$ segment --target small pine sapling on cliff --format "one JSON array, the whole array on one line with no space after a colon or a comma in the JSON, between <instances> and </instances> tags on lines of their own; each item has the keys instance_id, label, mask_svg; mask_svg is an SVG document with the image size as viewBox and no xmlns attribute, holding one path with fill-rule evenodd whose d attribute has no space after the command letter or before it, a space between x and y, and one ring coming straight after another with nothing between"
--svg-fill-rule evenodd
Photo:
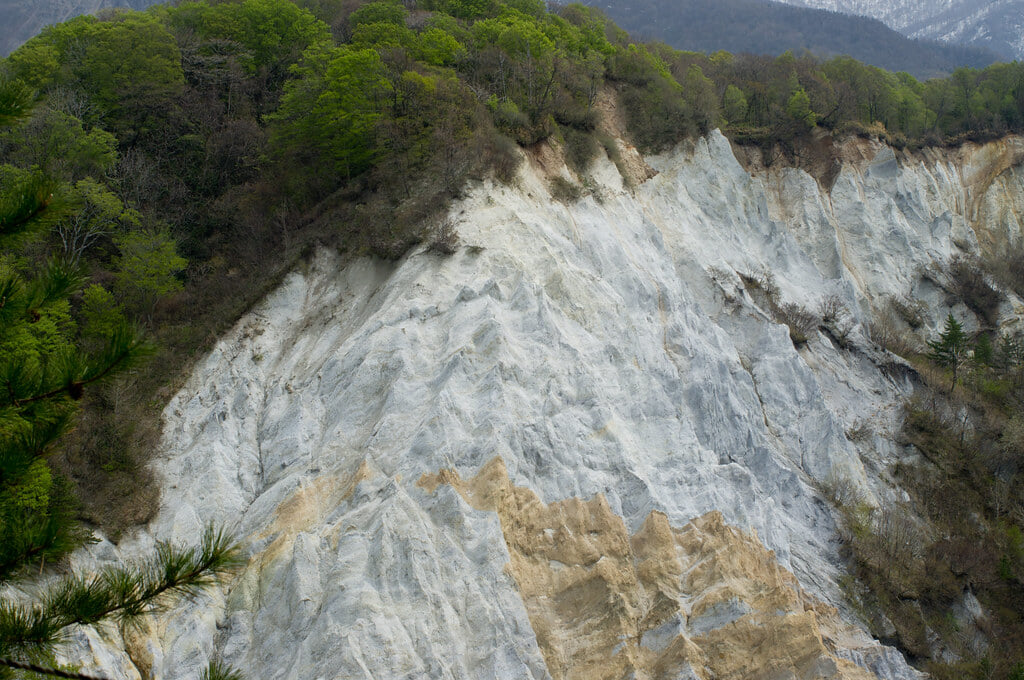
<instances>
[{"instance_id":1,"label":"small pine sapling on cliff","mask_svg":"<svg viewBox=\"0 0 1024 680\"><path fill-rule=\"evenodd\" d=\"M968 356L968 340L961 323L950 313L947 317L943 330L938 340L928 341L929 350L928 358L937 365L950 369L952 376L950 390L950 395L955 388L960 370Z\"/></svg>"}]
</instances>

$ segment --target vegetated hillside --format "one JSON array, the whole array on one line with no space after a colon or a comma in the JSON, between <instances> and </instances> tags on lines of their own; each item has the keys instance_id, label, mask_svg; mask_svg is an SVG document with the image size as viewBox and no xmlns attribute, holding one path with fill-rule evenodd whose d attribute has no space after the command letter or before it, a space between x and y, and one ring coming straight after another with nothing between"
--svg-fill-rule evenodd
<instances>
[{"instance_id":1,"label":"vegetated hillside","mask_svg":"<svg viewBox=\"0 0 1024 680\"><path fill-rule=\"evenodd\" d=\"M1024 59L1024 2L1018 0L780 0L788 4L819 8L876 18L909 36L988 48L1014 59Z\"/></svg>"},{"instance_id":2,"label":"vegetated hillside","mask_svg":"<svg viewBox=\"0 0 1024 680\"><path fill-rule=\"evenodd\" d=\"M453 252L458 245L445 211L473 180L511 181L526 149L561 148L575 175L555 181L554 194L567 201L585 195L592 161L607 156L633 181L641 181L614 135L598 126L603 96L616 100L622 135L644 152L667 150L721 126L735 141L759 144L770 158L800 158L807 143L823 136L857 134L912 148L987 139L1024 129L1024 64L1001 64L923 83L848 59L689 53L635 42L595 9L573 4L549 13L540 1L428 0L411 7L395 2L248 0L240 2L198 2L77 18L45 30L0 63L0 232L4 285L20 294L16 323L3 325L0 347L0 374L8 379L4 410L3 447L19 464L4 467L0 498L0 580L54 561L82 540L81 519L115 530L146 519L156 510L155 488L145 481L155 440L156 415L177 373L318 243L352 254L395 260L425 241L437 253ZM148 366L106 385L80 356L100 366L127 320L145 330L158 355ZM58 413L42 413L31 394L64 396Z\"/></svg>"},{"instance_id":3,"label":"vegetated hillside","mask_svg":"<svg viewBox=\"0 0 1024 680\"><path fill-rule=\"evenodd\" d=\"M595 0L592 4L601 8L622 27L641 38L661 40L678 49L711 52L720 50L758 54L778 55L788 50L796 52L807 50L819 56L849 55L863 62L893 71L906 71L921 79L947 75L960 66L982 67L999 60L999 55L987 49L949 45L931 41L910 39L875 19L847 15L836 12L788 6L781 3L758 0Z\"/></svg>"},{"instance_id":4,"label":"vegetated hillside","mask_svg":"<svg viewBox=\"0 0 1024 680\"><path fill-rule=\"evenodd\" d=\"M5 27L0 37L0 56L5 56L39 32L46 26L62 22L82 14L94 14L102 10L117 7L124 8L143 9L154 4L160 0L4 0L0 5L0 26Z\"/></svg>"}]
</instances>

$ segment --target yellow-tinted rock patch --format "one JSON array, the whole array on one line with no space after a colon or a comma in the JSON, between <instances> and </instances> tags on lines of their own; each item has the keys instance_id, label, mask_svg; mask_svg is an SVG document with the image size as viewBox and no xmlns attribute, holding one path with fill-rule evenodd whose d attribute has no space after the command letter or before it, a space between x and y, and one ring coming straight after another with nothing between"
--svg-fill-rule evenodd
<instances>
[{"instance_id":1,"label":"yellow-tinted rock patch","mask_svg":"<svg viewBox=\"0 0 1024 680\"><path fill-rule=\"evenodd\" d=\"M835 610L804 593L795 579L754 536L727 525L719 512L711 512L679 528L672 527L664 514L652 512L633 537L601 494L587 501L575 498L544 504L531 490L511 485L503 462L496 458L469 481L448 470L421 478L418 485L432 492L441 484L451 485L472 507L498 513L510 557L508 569L518 586L552 678L589 680L626 678L645 679L692 677L705 679L748 678L872 678L871 674L830 652L848 631Z\"/></svg>"}]
</instances>

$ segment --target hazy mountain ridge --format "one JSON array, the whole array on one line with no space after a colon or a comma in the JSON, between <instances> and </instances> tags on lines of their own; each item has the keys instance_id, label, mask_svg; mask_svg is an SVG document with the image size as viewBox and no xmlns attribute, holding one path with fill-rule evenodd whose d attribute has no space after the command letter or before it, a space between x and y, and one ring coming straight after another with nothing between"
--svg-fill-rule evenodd
<instances>
[{"instance_id":1,"label":"hazy mountain ridge","mask_svg":"<svg viewBox=\"0 0 1024 680\"><path fill-rule=\"evenodd\" d=\"M806 49L819 56L849 55L861 61L893 71L906 71L921 79L950 73L959 66L983 67L999 59L996 53L984 49L949 45L908 38L875 19L851 16L830 10L810 9L760 0L600 0L591 3L607 12L611 18L628 31L642 37L662 40L678 49L708 52L723 50L736 53L779 54L788 50L799 51Z\"/></svg>"},{"instance_id":2,"label":"hazy mountain ridge","mask_svg":"<svg viewBox=\"0 0 1024 680\"><path fill-rule=\"evenodd\" d=\"M990 48L1013 59L1024 59L1024 3L1020 0L996 0L990 3L979 0L838 0L779 0L788 4L823 9L876 18L909 36Z\"/></svg>"},{"instance_id":3,"label":"hazy mountain ridge","mask_svg":"<svg viewBox=\"0 0 1024 680\"><path fill-rule=\"evenodd\" d=\"M1024 37L1021 29L1024 4L1021 0L1004 0L976 9L976 17L985 16L984 26L964 18L966 2L947 0L941 13L926 11L937 3L908 0L894 4L857 0L683 0L674 3L663 0L604 0L587 2L606 11L621 26L642 38L660 39L679 49L777 54L806 49L820 56L847 55L888 70L909 72L918 77L930 77L949 73L958 66L982 67L1009 55L1024 55ZM144 9L160 0L9 0L0 6L0 23L11 28L0 39L0 56L7 55L45 27L81 15L117 7ZM935 44L930 40L942 40L974 47Z\"/></svg>"}]
</instances>

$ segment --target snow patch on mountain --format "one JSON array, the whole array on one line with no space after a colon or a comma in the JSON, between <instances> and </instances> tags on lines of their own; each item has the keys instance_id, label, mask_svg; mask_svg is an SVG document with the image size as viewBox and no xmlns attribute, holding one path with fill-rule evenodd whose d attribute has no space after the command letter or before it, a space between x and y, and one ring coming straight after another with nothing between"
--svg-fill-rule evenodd
<instances>
[{"instance_id":1,"label":"snow patch on mountain","mask_svg":"<svg viewBox=\"0 0 1024 680\"><path fill-rule=\"evenodd\" d=\"M889 26L911 37L990 48L1010 59L1024 59L1024 42L1021 37L1024 32L1024 0L896 0L891 2L879 0L780 0L788 4L871 17L881 20Z\"/></svg>"}]
</instances>

